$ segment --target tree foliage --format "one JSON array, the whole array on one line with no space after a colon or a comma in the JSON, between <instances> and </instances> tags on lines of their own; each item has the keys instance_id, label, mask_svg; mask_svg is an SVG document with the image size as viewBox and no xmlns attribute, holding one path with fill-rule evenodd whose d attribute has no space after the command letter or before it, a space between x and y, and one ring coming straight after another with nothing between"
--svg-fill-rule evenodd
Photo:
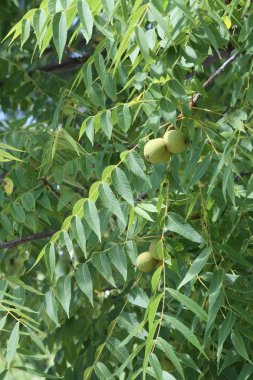
<instances>
[{"instance_id":1,"label":"tree foliage","mask_svg":"<svg viewBox=\"0 0 253 380\"><path fill-rule=\"evenodd\" d=\"M252 252L252 211L253 185L252 162L252 66L253 6L251 0L170 0L52 0L34 1L2 0L0 6L0 107L0 175L1 179L0 198L0 279L1 379L62 378L66 380L97 379L250 379L253 373L252 334ZM190 142L189 148L181 154L173 154L170 161L162 164L151 164L144 159L143 149L148 140L161 136L170 128L181 130ZM158 239L162 262L152 273L140 273L135 266L137 255L147 250L154 239Z\"/></svg>"}]
</instances>

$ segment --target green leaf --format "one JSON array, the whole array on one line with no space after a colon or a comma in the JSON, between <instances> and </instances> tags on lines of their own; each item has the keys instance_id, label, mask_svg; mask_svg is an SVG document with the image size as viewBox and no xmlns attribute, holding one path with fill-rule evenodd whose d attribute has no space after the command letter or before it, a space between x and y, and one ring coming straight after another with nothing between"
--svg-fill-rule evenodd
<instances>
[{"instance_id":1,"label":"green leaf","mask_svg":"<svg viewBox=\"0 0 253 380\"><path fill-rule=\"evenodd\" d=\"M105 81L103 84L104 89L109 98L113 101L116 101L117 97L117 87L115 78L109 73L107 71L106 79L105 77Z\"/></svg>"},{"instance_id":2,"label":"green leaf","mask_svg":"<svg viewBox=\"0 0 253 380\"><path fill-rule=\"evenodd\" d=\"M161 275L163 268L163 266L159 266L155 271L152 277L151 282L152 290L155 291L159 284L160 278L161 280Z\"/></svg>"},{"instance_id":3,"label":"green leaf","mask_svg":"<svg viewBox=\"0 0 253 380\"><path fill-rule=\"evenodd\" d=\"M146 61L149 59L149 50L148 43L147 39L146 34L143 29L139 26L137 26L135 30L136 32L136 36L137 42L140 48L141 52L143 56Z\"/></svg>"},{"instance_id":4,"label":"green leaf","mask_svg":"<svg viewBox=\"0 0 253 380\"><path fill-rule=\"evenodd\" d=\"M191 173L190 182L189 180L188 188L190 188L195 184L203 177L207 170L210 164L211 160L211 156L210 154L206 156L202 162L198 165L193 173Z\"/></svg>"},{"instance_id":5,"label":"green leaf","mask_svg":"<svg viewBox=\"0 0 253 380\"><path fill-rule=\"evenodd\" d=\"M63 231L64 241L70 257L72 261L74 258L74 247L71 239L67 231Z\"/></svg>"},{"instance_id":6,"label":"green leaf","mask_svg":"<svg viewBox=\"0 0 253 380\"><path fill-rule=\"evenodd\" d=\"M250 362L252 365L252 363L247 352L243 339L241 335L238 331L232 331L231 335L231 339L234 347L237 353L246 360Z\"/></svg>"},{"instance_id":7,"label":"green leaf","mask_svg":"<svg viewBox=\"0 0 253 380\"><path fill-rule=\"evenodd\" d=\"M113 11L115 6L115 0L101 0L101 2L103 6L104 9L109 17L112 16Z\"/></svg>"},{"instance_id":8,"label":"green leaf","mask_svg":"<svg viewBox=\"0 0 253 380\"><path fill-rule=\"evenodd\" d=\"M4 327L6 322L7 316L6 314L5 316L3 316L0 320L0 329L1 331Z\"/></svg>"},{"instance_id":9,"label":"green leaf","mask_svg":"<svg viewBox=\"0 0 253 380\"><path fill-rule=\"evenodd\" d=\"M95 127L95 118L93 117L88 119L87 118L86 127L86 134L92 145L94 144Z\"/></svg>"},{"instance_id":10,"label":"green leaf","mask_svg":"<svg viewBox=\"0 0 253 380\"><path fill-rule=\"evenodd\" d=\"M111 138L113 127L111 115L111 111L110 110L106 110L108 111L102 113L101 116L100 122L101 124L101 128L103 132L104 132L108 139L112 139Z\"/></svg>"},{"instance_id":11,"label":"green leaf","mask_svg":"<svg viewBox=\"0 0 253 380\"><path fill-rule=\"evenodd\" d=\"M162 16L162 15L155 6L154 4L150 4L149 7L157 23L163 30L166 34L168 34L170 33L170 29L169 24L166 19L166 18Z\"/></svg>"},{"instance_id":12,"label":"green leaf","mask_svg":"<svg viewBox=\"0 0 253 380\"><path fill-rule=\"evenodd\" d=\"M32 192L28 192L24 194L23 194L21 198L21 201L24 208L28 211L34 210L35 208L35 200L34 196Z\"/></svg>"},{"instance_id":13,"label":"green leaf","mask_svg":"<svg viewBox=\"0 0 253 380\"><path fill-rule=\"evenodd\" d=\"M239 378L238 376L237 380L246 380L250 379L250 377L253 372L253 368L251 364L247 364L245 365L244 365L240 373L239 374Z\"/></svg>"},{"instance_id":14,"label":"green leaf","mask_svg":"<svg viewBox=\"0 0 253 380\"><path fill-rule=\"evenodd\" d=\"M206 358L206 355L198 339L194 333L178 319L168 315L164 315L164 325L168 327L173 326L171 327L179 331L185 338L187 340L195 347L199 350L199 352L203 354Z\"/></svg>"},{"instance_id":15,"label":"green leaf","mask_svg":"<svg viewBox=\"0 0 253 380\"><path fill-rule=\"evenodd\" d=\"M77 282L77 284L82 291L88 298L91 304L93 305L93 284L91 275L89 269L88 265L85 263L79 265L75 273L75 277Z\"/></svg>"},{"instance_id":16,"label":"green leaf","mask_svg":"<svg viewBox=\"0 0 253 380\"><path fill-rule=\"evenodd\" d=\"M33 21L34 32L35 32L39 46L40 49L41 47L41 45L46 32L46 22L47 18L46 13L44 9L37 9L34 14Z\"/></svg>"},{"instance_id":17,"label":"green leaf","mask_svg":"<svg viewBox=\"0 0 253 380\"><path fill-rule=\"evenodd\" d=\"M39 338L38 333L34 333L29 327L28 329L30 336L31 340L39 347L42 352L47 355L48 353L41 339Z\"/></svg>"},{"instance_id":18,"label":"green leaf","mask_svg":"<svg viewBox=\"0 0 253 380\"><path fill-rule=\"evenodd\" d=\"M163 380L163 373L159 362L158 359L154 353L151 353L149 356L149 361L153 369L155 374L155 378L158 380Z\"/></svg>"},{"instance_id":19,"label":"green leaf","mask_svg":"<svg viewBox=\"0 0 253 380\"><path fill-rule=\"evenodd\" d=\"M43 295L43 293L38 290L34 287L29 285L26 285L23 281L18 278L14 276L6 276L5 278L7 282L11 283L9 284L14 284L18 286L20 286L24 289L35 294L39 295Z\"/></svg>"},{"instance_id":20,"label":"green leaf","mask_svg":"<svg viewBox=\"0 0 253 380\"><path fill-rule=\"evenodd\" d=\"M253 191L253 173L250 177L250 178L247 185L246 197L250 197L249 196Z\"/></svg>"},{"instance_id":21,"label":"green leaf","mask_svg":"<svg viewBox=\"0 0 253 380\"><path fill-rule=\"evenodd\" d=\"M149 309L148 304L149 306L149 299L146 293L139 287L135 287L131 289L127 296L128 302L134 305L136 305L145 309Z\"/></svg>"},{"instance_id":22,"label":"green leaf","mask_svg":"<svg viewBox=\"0 0 253 380\"><path fill-rule=\"evenodd\" d=\"M166 341L166 340L159 336L157 341L157 345L166 355L171 361L175 367L177 371L184 380L185 376L184 378L183 368L182 367L179 359L174 351L174 350L173 346Z\"/></svg>"},{"instance_id":23,"label":"green leaf","mask_svg":"<svg viewBox=\"0 0 253 380\"><path fill-rule=\"evenodd\" d=\"M109 379L110 378L112 379L111 373L110 372L106 366L101 362L97 362L94 367L95 372L98 378L98 379L105 380Z\"/></svg>"},{"instance_id":24,"label":"green leaf","mask_svg":"<svg viewBox=\"0 0 253 380\"><path fill-rule=\"evenodd\" d=\"M163 297L164 296L162 292L161 294L159 294L150 302L149 307L148 319L149 325L149 330L150 330L154 322L154 321L157 311L159 305L161 300Z\"/></svg>"},{"instance_id":25,"label":"green leaf","mask_svg":"<svg viewBox=\"0 0 253 380\"><path fill-rule=\"evenodd\" d=\"M45 295L45 304L46 312L51 320L57 325L59 325L58 321L57 310L57 304L52 289L49 289Z\"/></svg>"},{"instance_id":26,"label":"green leaf","mask_svg":"<svg viewBox=\"0 0 253 380\"><path fill-rule=\"evenodd\" d=\"M71 227L74 235L77 241L85 256L86 257L87 257L86 242L86 237L84 228L80 218L77 215L72 222Z\"/></svg>"},{"instance_id":27,"label":"green leaf","mask_svg":"<svg viewBox=\"0 0 253 380\"><path fill-rule=\"evenodd\" d=\"M123 130L125 132L127 132L131 126L132 121L131 120L131 115L130 110L128 105L124 104L124 105L117 108L116 111L116 115L117 121L119 128Z\"/></svg>"},{"instance_id":28,"label":"green leaf","mask_svg":"<svg viewBox=\"0 0 253 380\"><path fill-rule=\"evenodd\" d=\"M47 248L45 254L45 259L46 263L50 276L52 282L55 274L55 265L56 261L55 250L54 244L50 244L50 246L47 246Z\"/></svg>"},{"instance_id":29,"label":"green leaf","mask_svg":"<svg viewBox=\"0 0 253 380\"><path fill-rule=\"evenodd\" d=\"M27 19L23 19L22 22L21 40L21 47L23 47L23 46L28 39L30 35L30 21Z\"/></svg>"},{"instance_id":30,"label":"green leaf","mask_svg":"<svg viewBox=\"0 0 253 380\"><path fill-rule=\"evenodd\" d=\"M173 79L168 82L169 88L170 93L177 99L188 105L188 99L184 88L181 83L177 80L175 79Z\"/></svg>"},{"instance_id":31,"label":"green leaf","mask_svg":"<svg viewBox=\"0 0 253 380\"><path fill-rule=\"evenodd\" d=\"M228 165L225 170L223 177L222 188L225 201L226 203L226 194L227 192L233 204L235 204L234 184L233 178L232 169L230 165Z\"/></svg>"},{"instance_id":32,"label":"green leaf","mask_svg":"<svg viewBox=\"0 0 253 380\"><path fill-rule=\"evenodd\" d=\"M58 279L56 287L58 298L68 317L69 319L69 310L71 298L71 281L69 276L63 276Z\"/></svg>"},{"instance_id":33,"label":"green leaf","mask_svg":"<svg viewBox=\"0 0 253 380\"><path fill-rule=\"evenodd\" d=\"M126 225L125 219L122 210L120 206L120 204L109 186L106 182L102 182L99 187L99 194L102 201L105 207L107 208L116 215L123 224Z\"/></svg>"},{"instance_id":34,"label":"green leaf","mask_svg":"<svg viewBox=\"0 0 253 380\"><path fill-rule=\"evenodd\" d=\"M116 287L112 274L111 266L106 254L105 253L102 253L98 254L94 254L92 257L92 263L102 276L111 284L115 287Z\"/></svg>"},{"instance_id":35,"label":"green leaf","mask_svg":"<svg viewBox=\"0 0 253 380\"><path fill-rule=\"evenodd\" d=\"M21 205L17 203L13 203L11 206L11 212L14 218L20 223L24 223L25 221L25 214L24 210Z\"/></svg>"},{"instance_id":36,"label":"green leaf","mask_svg":"<svg viewBox=\"0 0 253 380\"><path fill-rule=\"evenodd\" d=\"M212 251L211 247L208 247L204 249L200 254L193 262L190 268L187 272L185 276L178 286L177 290L178 290L183 286L189 282L193 279L194 279L197 274L203 269Z\"/></svg>"},{"instance_id":37,"label":"green leaf","mask_svg":"<svg viewBox=\"0 0 253 380\"><path fill-rule=\"evenodd\" d=\"M36 376L48 379L62 379L62 377L57 376L45 373L44 371L42 374L42 372L35 370L32 368L20 366L16 366L13 368L26 372L24 373L29 373Z\"/></svg>"},{"instance_id":38,"label":"green leaf","mask_svg":"<svg viewBox=\"0 0 253 380\"><path fill-rule=\"evenodd\" d=\"M91 11L89 6L86 0L78 0L77 3L78 14L82 24L82 28L81 30L83 34L85 39L87 44L90 39L91 39L93 27L93 19Z\"/></svg>"},{"instance_id":39,"label":"green leaf","mask_svg":"<svg viewBox=\"0 0 253 380\"><path fill-rule=\"evenodd\" d=\"M127 261L125 252L123 247L119 245L115 245L111 247L109 251L109 258L111 262L118 271L121 274L125 281L126 281L127 277Z\"/></svg>"},{"instance_id":40,"label":"green leaf","mask_svg":"<svg viewBox=\"0 0 253 380\"><path fill-rule=\"evenodd\" d=\"M91 229L95 232L99 239L100 242L101 240L100 220L99 217L98 212L96 206L94 202L90 200L87 200L84 204L83 211L84 209L84 217Z\"/></svg>"},{"instance_id":41,"label":"green leaf","mask_svg":"<svg viewBox=\"0 0 253 380\"><path fill-rule=\"evenodd\" d=\"M57 12L61 11L62 9L62 5L61 0L48 0L48 6L47 4L49 14L52 15L53 15Z\"/></svg>"},{"instance_id":42,"label":"green leaf","mask_svg":"<svg viewBox=\"0 0 253 380\"><path fill-rule=\"evenodd\" d=\"M135 213L143 217L143 218L152 222L154 222L154 221L146 211L141 208L137 206L135 207L134 208Z\"/></svg>"},{"instance_id":43,"label":"green leaf","mask_svg":"<svg viewBox=\"0 0 253 380\"><path fill-rule=\"evenodd\" d=\"M67 39L67 27L66 16L64 12L59 12L54 15L52 27L53 27L53 36L54 44L58 53L59 63L61 62L65 46Z\"/></svg>"},{"instance_id":44,"label":"green leaf","mask_svg":"<svg viewBox=\"0 0 253 380\"><path fill-rule=\"evenodd\" d=\"M194 301L190 298L176 290L171 288L166 288L166 291L174 298L178 301L179 301L181 305L183 305L190 310L200 319L204 321L207 321L207 314L201 306L200 306Z\"/></svg>"},{"instance_id":45,"label":"green leaf","mask_svg":"<svg viewBox=\"0 0 253 380\"><path fill-rule=\"evenodd\" d=\"M176 109L173 103L170 99L166 98L162 98L160 102L161 111L164 117L169 121L175 126L176 124Z\"/></svg>"},{"instance_id":46,"label":"green leaf","mask_svg":"<svg viewBox=\"0 0 253 380\"><path fill-rule=\"evenodd\" d=\"M4 212L1 212L1 217L0 215L1 221L1 223L4 228L8 233L12 234L13 232L13 228L9 218Z\"/></svg>"},{"instance_id":47,"label":"green leaf","mask_svg":"<svg viewBox=\"0 0 253 380\"><path fill-rule=\"evenodd\" d=\"M219 56L218 44L216 40L215 36L212 31L209 27L206 21L202 19L201 15L199 18L199 19L204 30L206 34L208 39L212 45L213 45L215 49Z\"/></svg>"},{"instance_id":48,"label":"green leaf","mask_svg":"<svg viewBox=\"0 0 253 380\"><path fill-rule=\"evenodd\" d=\"M113 356L114 356L121 362L119 363L124 363L126 358L129 356L129 353L126 347L120 346L119 346L121 342L116 338L112 336L110 336L106 341L106 345L109 350ZM128 367L130 368L128 369L132 369L132 363L129 363Z\"/></svg>"},{"instance_id":49,"label":"green leaf","mask_svg":"<svg viewBox=\"0 0 253 380\"><path fill-rule=\"evenodd\" d=\"M188 240L198 243L203 243L203 240L204 241L202 237L198 232L193 229L191 225L185 222L183 218L179 215L173 212L169 212L168 215L168 220L166 225L166 229L169 231L175 232L184 237Z\"/></svg>"},{"instance_id":50,"label":"green leaf","mask_svg":"<svg viewBox=\"0 0 253 380\"><path fill-rule=\"evenodd\" d=\"M224 271L222 268L215 270L213 276L210 286L209 295L208 314L208 318L206 326L206 331L205 333L206 337L211 335L210 327L213 322L214 321L217 314L221 305L221 302L223 297L220 297L223 290Z\"/></svg>"},{"instance_id":51,"label":"green leaf","mask_svg":"<svg viewBox=\"0 0 253 380\"><path fill-rule=\"evenodd\" d=\"M217 359L218 363L220 362L223 346L224 343L231 331L235 323L236 319L235 314L231 311L229 311L226 316L225 320L222 323L219 328L218 339Z\"/></svg>"},{"instance_id":52,"label":"green leaf","mask_svg":"<svg viewBox=\"0 0 253 380\"><path fill-rule=\"evenodd\" d=\"M74 196L73 192L69 191L67 191L63 193L60 197L58 202L57 209L59 211L63 209L65 207L70 203Z\"/></svg>"},{"instance_id":53,"label":"green leaf","mask_svg":"<svg viewBox=\"0 0 253 380\"><path fill-rule=\"evenodd\" d=\"M150 182L149 179L145 173L144 170L146 170L146 168L142 158L141 158L137 152L133 151L127 154L124 161L129 170L133 173L138 177L149 183Z\"/></svg>"},{"instance_id":54,"label":"green leaf","mask_svg":"<svg viewBox=\"0 0 253 380\"><path fill-rule=\"evenodd\" d=\"M4 370L4 371L0 373L0 380L4 380L8 371L9 370Z\"/></svg>"},{"instance_id":55,"label":"green leaf","mask_svg":"<svg viewBox=\"0 0 253 380\"><path fill-rule=\"evenodd\" d=\"M8 367L9 368L12 361L13 361L14 357L15 356L19 341L19 335L20 337L19 330L19 322L17 322L14 327L7 342L7 349L5 358L7 363Z\"/></svg>"},{"instance_id":56,"label":"green leaf","mask_svg":"<svg viewBox=\"0 0 253 380\"><path fill-rule=\"evenodd\" d=\"M118 167L116 167L112 172L111 179L112 177L112 182L114 187L121 197L127 201L133 208L134 206L134 202L132 190L129 182L123 170Z\"/></svg>"}]
</instances>

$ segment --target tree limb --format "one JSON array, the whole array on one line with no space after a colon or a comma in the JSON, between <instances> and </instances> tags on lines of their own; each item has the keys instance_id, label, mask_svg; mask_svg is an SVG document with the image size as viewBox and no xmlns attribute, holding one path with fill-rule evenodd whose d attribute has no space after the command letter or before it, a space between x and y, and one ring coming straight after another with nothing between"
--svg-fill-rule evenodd
<instances>
[{"instance_id":1,"label":"tree limb","mask_svg":"<svg viewBox=\"0 0 253 380\"><path fill-rule=\"evenodd\" d=\"M54 230L51 230L47 231L41 232L31 235L25 236L19 239L16 239L1 243L0 244L0 249L8 249L16 246L30 241L39 240L50 237L57 231Z\"/></svg>"}]
</instances>

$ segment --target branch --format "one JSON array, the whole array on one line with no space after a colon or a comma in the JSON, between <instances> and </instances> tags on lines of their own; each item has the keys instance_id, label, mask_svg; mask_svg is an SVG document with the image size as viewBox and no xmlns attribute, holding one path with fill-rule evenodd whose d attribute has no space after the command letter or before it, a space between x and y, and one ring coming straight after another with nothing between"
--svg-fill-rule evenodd
<instances>
[{"instance_id":1,"label":"branch","mask_svg":"<svg viewBox=\"0 0 253 380\"><path fill-rule=\"evenodd\" d=\"M215 79L217 77L224 71L226 67L230 64L238 57L239 53L240 52L238 52L234 54L221 65L219 69L218 69L204 82L203 87L206 88L210 86ZM195 106L197 103L201 95L200 93L197 93L193 98L191 102L191 106Z\"/></svg>"},{"instance_id":2,"label":"branch","mask_svg":"<svg viewBox=\"0 0 253 380\"><path fill-rule=\"evenodd\" d=\"M50 237L57 231L53 230L48 230L50 231L46 231L38 233L31 235L25 236L19 239L16 239L9 241L1 243L0 244L0 249L8 249L27 242L36 240L40 240L45 238Z\"/></svg>"},{"instance_id":3,"label":"branch","mask_svg":"<svg viewBox=\"0 0 253 380\"><path fill-rule=\"evenodd\" d=\"M46 186L54 193L57 198L61 197L60 196L60 192L59 192L50 184L46 178L43 177L38 179L43 182L44 186Z\"/></svg>"},{"instance_id":4,"label":"branch","mask_svg":"<svg viewBox=\"0 0 253 380\"><path fill-rule=\"evenodd\" d=\"M70 58L66 61L61 63L61 64L54 63L46 65L30 71L28 72L30 75L35 71L40 70L38 71L48 72L52 72L56 73L59 72L63 72L73 70L81 66L86 62L89 57L88 55L84 55L86 56L75 58Z\"/></svg>"}]
</instances>

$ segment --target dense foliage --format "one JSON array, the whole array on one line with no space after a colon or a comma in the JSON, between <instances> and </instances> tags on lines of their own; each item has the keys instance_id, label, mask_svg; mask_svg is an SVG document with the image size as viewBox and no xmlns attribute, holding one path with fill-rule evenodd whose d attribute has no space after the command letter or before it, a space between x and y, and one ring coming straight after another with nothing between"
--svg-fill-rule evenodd
<instances>
[{"instance_id":1,"label":"dense foliage","mask_svg":"<svg viewBox=\"0 0 253 380\"><path fill-rule=\"evenodd\" d=\"M253 6L251 0L41 0L0 0L0 108L0 209L0 325L1 333L0 379L63 378L67 380L96 379L205 379L244 380L253 378L253 308L252 299L253 209L252 66ZM143 149L148 140L163 136L171 128L181 130L190 142L188 149L162 164L153 164L144 159ZM147 250L153 239L157 239L162 260L153 272L141 273L135 266L137 255Z\"/></svg>"}]
</instances>

